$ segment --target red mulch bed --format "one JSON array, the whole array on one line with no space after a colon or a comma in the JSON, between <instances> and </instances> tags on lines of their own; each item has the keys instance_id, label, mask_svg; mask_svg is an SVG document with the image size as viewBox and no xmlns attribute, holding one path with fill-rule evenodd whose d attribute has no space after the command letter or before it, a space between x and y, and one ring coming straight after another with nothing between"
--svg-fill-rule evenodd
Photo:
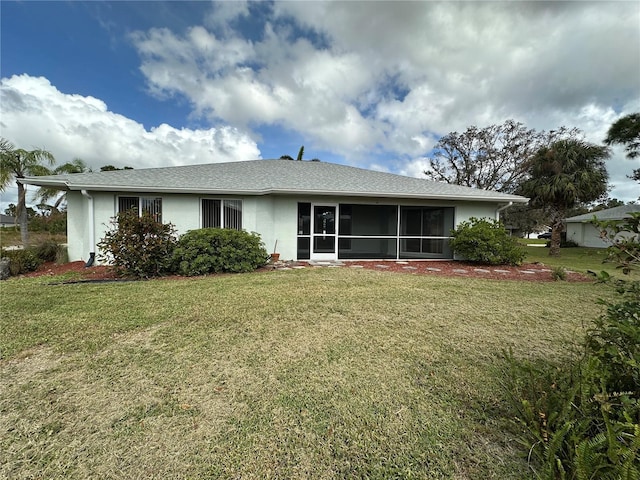
<instances>
[{"instance_id":1,"label":"red mulch bed","mask_svg":"<svg viewBox=\"0 0 640 480\"><path fill-rule=\"evenodd\" d=\"M108 266L96 266L85 268L85 262L79 261L61 264L57 264L53 262L49 262L42 265L36 271L21 275L23 277L31 277L52 276L61 275L70 272L77 272L81 274L82 279L89 280L115 279L117 278Z\"/></svg>"},{"instance_id":2,"label":"red mulch bed","mask_svg":"<svg viewBox=\"0 0 640 480\"><path fill-rule=\"evenodd\" d=\"M472 278L548 282L554 281L550 267L540 263L524 264L516 267L512 266L499 266L481 265L458 261L414 261L410 262L384 261L368 262L350 262L346 265L360 265L364 268L382 271L390 271L417 275L444 276L450 276ZM587 275L575 272L567 272L566 281L575 282L587 282L594 280Z\"/></svg>"},{"instance_id":3,"label":"red mulch bed","mask_svg":"<svg viewBox=\"0 0 640 480\"><path fill-rule=\"evenodd\" d=\"M486 266L450 261L416 261L404 263L399 263L395 261L355 261L353 262L345 262L345 268L357 266L373 270L417 275L440 276L449 276L505 280L534 281L543 282L554 281L549 267L542 264L524 264L518 267L502 266ZM35 272L23 275L25 277L55 276L70 272L78 272L82 280L114 280L119 279L108 266L96 266L85 268L85 263L80 261L63 264L47 263L43 265ZM305 262L282 262L275 265L271 265L259 270L263 272L293 266L310 266ZM567 274L567 281L574 282L586 282L594 280L587 275L573 272ZM172 276L163 278L180 279L186 277Z\"/></svg>"}]
</instances>

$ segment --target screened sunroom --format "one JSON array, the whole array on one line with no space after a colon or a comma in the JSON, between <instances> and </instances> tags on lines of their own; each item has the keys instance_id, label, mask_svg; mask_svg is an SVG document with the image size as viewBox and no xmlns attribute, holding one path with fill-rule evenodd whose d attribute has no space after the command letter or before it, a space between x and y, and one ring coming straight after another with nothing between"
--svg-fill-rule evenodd
<instances>
[{"instance_id":1,"label":"screened sunroom","mask_svg":"<svg viewBox=\"0 0 640 480\"><path fill-rule=\"evenodd\" d=\"M453 256L449 246L450 231L454 228L455 207L402 205L398 204L357 204L353 203L321 204L299 202L298 207L298 223L297 256L298 260L367 259L449 259Z\"/></svg>"}]
</instances>

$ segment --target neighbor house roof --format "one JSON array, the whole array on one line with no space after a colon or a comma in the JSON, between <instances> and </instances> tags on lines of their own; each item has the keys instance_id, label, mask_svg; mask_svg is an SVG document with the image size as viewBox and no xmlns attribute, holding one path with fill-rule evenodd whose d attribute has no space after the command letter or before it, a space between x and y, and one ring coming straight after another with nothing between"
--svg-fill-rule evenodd
<instances>
[{"instance_id":1,"label":"neighbor house roof","mask_svg":"<svg viewBox=\"0 0 640 480\"><path fill-rule=\"evenodd\" d=\"M599 221L614 220L619 220L630 215L627 215L632 212L640 212L640 205L630 204L607 209L576 216L565 219L565 222L574 223L581 223L593 221L594 215Z\"/></svg>"},{"instance_id":2,"label":"neighbor house roof","mask_svg":"<svg viewBox=\"0 0 640 480\"><path fill-rule=\"evenodd\" d=\"M415 178L324 162L277 160L255 160L250 161L139 169L20 178L21 183L72 190L134 192L218 194L253 195L280 194L306 194L340 196L361 196L446 199L525 203L529 200L524 197Z\"/></svg>"},{"instance_id":3,"label":"neighbor house roof","mask_svg":"<svg viewBox=\"0 0 640 480\"><path fill-rule=\"evenodd\" d=\"M5 225L11 225L15 224L15 218L11 216L3 214L0 214L0 224Z\"/></svg>"}]
</instances>

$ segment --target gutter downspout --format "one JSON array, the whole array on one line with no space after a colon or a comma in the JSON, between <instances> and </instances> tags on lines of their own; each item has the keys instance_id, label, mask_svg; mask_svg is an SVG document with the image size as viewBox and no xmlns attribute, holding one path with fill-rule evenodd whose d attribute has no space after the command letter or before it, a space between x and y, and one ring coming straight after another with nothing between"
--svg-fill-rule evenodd
<instances>
[{"instance_id":1,"label":"gutter downspout","mask_svg":"<svg viewBox=\"0 0 640 480\"><path fill-rule=\"evenodd\" d=\"M499 221L500 219L500 212L512 206L513 204L512 200L505 205L496 209L496 214L495 212L496 217L496 221Z\"/></svg>"},{"instance_id":2,"label":"gutter downspout","mask_svg":"<svg viewBox=\"0 0 640 480\"><path fill-rule=\"evenodd\" d=\"M92 196L85 190L81 190L82 195L88 199L89 215L89 241L90 247L89 258L85 265L85 268L91 267L95 260L95 234L94 227L95 219L94 200Z\"/></svg>"}]
</instances>

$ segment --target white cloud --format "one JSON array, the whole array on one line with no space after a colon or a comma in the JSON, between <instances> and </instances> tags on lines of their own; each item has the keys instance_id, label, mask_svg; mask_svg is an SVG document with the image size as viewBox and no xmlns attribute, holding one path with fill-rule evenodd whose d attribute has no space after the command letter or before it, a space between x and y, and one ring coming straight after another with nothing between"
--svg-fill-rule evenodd
<instances>
[{"instance_id":1,"label":"white cloud","mask_svg":"<svg viewBox=\"0 0 640 480\"><path fill-rule=\"evenodd\" d=\"M2 108L1 135L11 140L15 145L26 149L40 147L51 151L61 163L79 156L95 169L108 163L117 166L134 165L137 169L162 165L178 165L213 162L234 161L259 158L260 153L255 142L245 133L233 127L226 126L204 130L178 129L165 124L146 130L143 125L109 110L105 103L97 98L65 94L57 90L46 78L22 75L2 79L0 85Z\"/></svg>"},{"instance_id":2,"label":"white cloud","mask_svg":"<svg viewBox=\"0 0 640 480\"><path fill-rule=\"evenodd\" d=\"M96 98L61 93L46 78L22 75L1 79L0 84L0 99L2 106L2 117L0 123L0 135L10 140L16 147L28 149L43 148L53 153L59 164L81 157L93 170L108 164L120 167L131 166L136 168L245 160L261 158L260 152L255 142L246 134L234 127L226 126L201 130L177 129L164 123L147 131L143 125L109 110L105 103ZM3 196L2 203L14 202L15 190L11 187Z\"/></svg>"},{"instance_id":3,"label":"white cloud","mask_svg":"<svg viewBox=\"0 0 640 480\"><path fill-rule=\"evenodd\" d=\"M352 161L363 158L362 152L381 150L400 158L416 158L432 145L438 136L473 125L486 126L511 118L528 124L536 119L553 118L556 111L563 111L568 126L583 128L581 112L591 104L601 110L639 96L640 64L640 9L636 3L464 2L276 2L266 20L262 39L251 42L243 38L243 32L229 28L216 30L218 38L196 26L182 36L167 30L136 33L132 39L142 58L141 68L153 92L187 97L197 114L243 126L279 125L302 134L322 149L333 151ZM224 12L216 5L213 13L229 19L252 14L245 2ZM552 129L560 125L545 122L537 128ZM319 43L299 31L314 31Z\"/></svg>"},{"instance_id":4,"label":"white cloud","mask_svg":"<svg viewBox=\"0 0 640 480\"><path fill-rule=\"evenodd\" d=\"M350 155L382 140L381 132L378 126L367 121L350 100L366 94L375 83L371 69L354 53L339 54L315 48L309 41L301 38L293 42L289 41L286 31L276 31L267 22L263 41L255 44L242 39L235 33L223 38L202 31L201 27L194 27L181 37L165 29L134 33L132 39L142 58L141 70L147 78L150 90L160 96L182 95L192 103L195 113L216 121L220 119L240 126L257 126L265 124L277 124L289 129L303 132L320 145L330 145L333 151Z\"/></svg>"},{"instance_id":5,"label":"white cloud","mask_svg":"<svg viewBox=\"0 0 640 480\"><path fill-rule=\"evenodd\" d=\"M427 155L440 136L475 125L482 127L512 119L542 131L564 126L581 128L589 141L600 143L611 123L624 114L640 110L640 5L636 2L282 2L273 3L213 2L209 15L180 32L161 27L132 33L130 39L141 59L140 69L152 94L162 99L179 98L188 100L194 116L234 127L200 130L180 130L164 125L148 130L136 122L109 111L100 99L59 93L47 80L23 76L3 80L3 133L21 145L47 147L64 161L78 155L98 166L108 163L150 166L150 157L159 165L260 157L257 146L246 131L253 129L255 139L263 126L295 132L307 146L307 151L320 150L344 157L347 162L419 176ZM621 149L616 149L609 165L611 180L617 186L611 194L627 200L638 198L637 184L625 178L638 164L625 158ZM263 30L248 33L238 29L249 19Z\"/></svg>"},{"instance_id":6,"label":"white cloud","mask_svg":"<svg viewBox=\"0 0 640 480\"><path fill-rule=\"evenodd\" d=\"M215 29L219 29L223 31L229 30L229 23L241 16L248 16L249 14L248 2L245 0L234 0L232 1L223 1L213 3L212 10L205 18L205 24Z\"/></svg>"}]
</instances>

